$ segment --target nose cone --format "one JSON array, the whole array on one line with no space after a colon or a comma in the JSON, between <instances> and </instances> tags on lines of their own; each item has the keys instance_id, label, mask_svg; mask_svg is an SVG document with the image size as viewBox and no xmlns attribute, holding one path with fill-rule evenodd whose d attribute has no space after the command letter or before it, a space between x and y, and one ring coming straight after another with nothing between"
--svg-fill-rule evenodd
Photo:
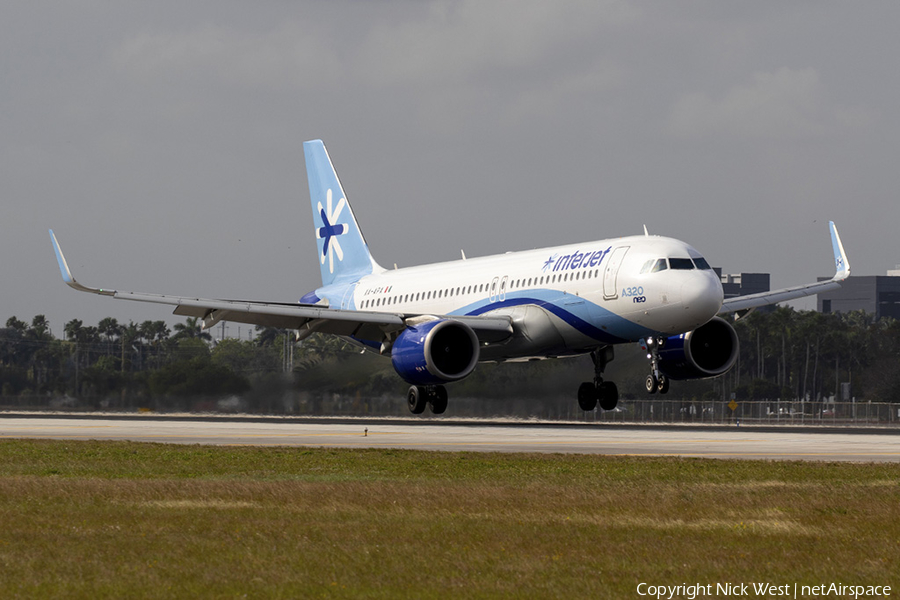
<instances>
[{"instance_id":1,"label":"nose cone","mask_svg":"<svg viewBox=\"0 0 900 600\"><path fill-rule=\"evenodd\" d=\"M681 298L684 318L688 323L690 329L696 328L705 323L718 313L723 303L724 295L721 283L714 271L708 270L694 272L681 286Z\"/></svg>"}]
</instances>

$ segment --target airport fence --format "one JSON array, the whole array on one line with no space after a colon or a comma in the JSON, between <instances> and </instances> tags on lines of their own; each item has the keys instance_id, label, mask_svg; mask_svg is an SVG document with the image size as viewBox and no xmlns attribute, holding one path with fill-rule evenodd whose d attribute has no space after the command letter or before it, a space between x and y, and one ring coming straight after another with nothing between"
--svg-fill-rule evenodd
<instances>
[{"instance_id":1,"label":"airport fence","mask_svg":"<svg viewBox=\"0 0 900 600\"><path fill-rule=\"evenodd\" d=\"M639 423L679 423L796 425L867 426L900 426L900 404L869 402L835 402L817 403L793 401L691 401L662 399L657 397L652 399L622 400L614 411L597 410L583 415L587 421L615 421Z\"/></svg>"},{"instance_id":2,"label":"airport fence","mask_svg":"<svg viewBox=\"0 0 900 600\"><path fill-rule=\"evenodd\" d=\"M561 421L678 424L741 424L833 426L900 426L900 403L863 402L809 402L770 400L744 401L705 401L658 396L634 399L622 398L615 410L582 411L571 398L512 397L491 399L460 396L453 398L448 412L442 416L433 415L427 410L420 418L516 418ZM45 396L0 396L0 411L100 412L183 413L212 414L219 413L294 416L359 416L407 418L411 416L403 398L388 394L376 398L357 395L289 393L269 397L266 402L253 402L240 397L179 399L169 401L109 402L104 399L53 398Z\"/></svg>"}]
</instances>

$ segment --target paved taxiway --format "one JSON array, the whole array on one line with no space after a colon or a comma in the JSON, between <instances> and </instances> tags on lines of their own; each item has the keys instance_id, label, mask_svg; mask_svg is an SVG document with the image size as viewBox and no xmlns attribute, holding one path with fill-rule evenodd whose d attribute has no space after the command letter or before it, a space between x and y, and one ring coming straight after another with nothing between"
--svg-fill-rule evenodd
<instances>
[{"instance_id":1,"label":"paved taxiway","mask_svg":"<svg viewBox=\"0 0 900 600\"><path fill-rule=\"evenodd\" d=\"M815 428L693 427L625 426L621 425L456 421L444 422L397 419L311 419L120 416L95 417L83 415L63 417L46 415L0 414L0 439L18 438L96 440L119 440L187 444L368 448L402 448L441 451L487 451L702 457L775 460L853 461L866 462L900 462L900 432L892 430L819 430Z\"/></svg>"}]
</instances>

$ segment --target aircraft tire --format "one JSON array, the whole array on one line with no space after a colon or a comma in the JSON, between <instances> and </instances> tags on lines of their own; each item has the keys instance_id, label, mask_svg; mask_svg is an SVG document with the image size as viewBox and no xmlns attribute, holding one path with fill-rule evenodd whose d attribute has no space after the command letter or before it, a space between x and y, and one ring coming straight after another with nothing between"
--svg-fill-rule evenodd
<instances>
[{"instance_id":1,"label":"aircraft tire","mask_svg":"<svg viewBox=\"0 0 900 600\"><path fill-rule=\"evenodd\" d=\"M587 412L594 410L596 407L598 399L598 390L593 382L583 382L580 386L578 392L578 404L581 409Z\"/></svg>"},{"instance_id":2,"label":"aircraft tire","mask_svg":"<svg viewBox=\"0 0 900 600\"><path fill-rule=\"evenodd\" d=\"M414 385L409 388L407 395L407 400L410 411L414 414L421 414L425 409L427 402L426 394L416 386Z\"/></svg>"},{"instance_id":3,"label":"aircraft tire","mask_svg":"<svg viewBox=\"0 0 900 600\"><path fill-rule=\"evenodd\" d=\"M444 386L438 385L434 389L430 396L429 405L433 414L442 414L446 411L448 404L448 394Z\"/></svg>"},{"instance_id":4,"label":"aircraft tire","mask_svg":"<svg viewBox=\"0 0 900 600\"><path fill-rule=\"evenodd\" d=\"M670 382L669 378L663 375L660 375L657 386L658 392L661 394L666 394L669 390L670 386Z\"/></svg>"},{"instance_id":5,"label":"aircraft tire","mask_svg":"<svg viewBox=\"0 0 900 600\"><path fill-rule=\"evenodd\" d=\"M647 377L645 381L645 385L647 393L653 394L657 392L658 382L657 378L651 373Z\"/></svg>"},{"instance_id":6,"label":"aircraft tire","mask_svg":"<svg viewBox=\"0 0 900 600\"><path fill-rule=\"evenodd\" d=\"M618 401L618 390L616 384L610 381L601 383L599 390L599 402L601 409L609 411L616 408Z\"/></svg>"}]
</instances>

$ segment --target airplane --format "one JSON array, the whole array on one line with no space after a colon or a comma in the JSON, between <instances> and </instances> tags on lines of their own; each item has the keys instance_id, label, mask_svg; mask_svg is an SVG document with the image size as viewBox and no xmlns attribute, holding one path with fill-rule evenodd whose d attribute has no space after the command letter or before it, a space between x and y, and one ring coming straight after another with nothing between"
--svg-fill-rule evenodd
<instances>
[{"instance_id":1,"label":"airplane","mask_svg":"<svg viewBox=\"0 0 900 600\"><path fill-rule=\"evenodd\" d=\"M462 254L460 260L388 270L374 261L322 140L305 141L304 150L322 285L291 303L196 298L85 287L73 277L52 228L49 233L64 283L77 290L121 299L175 305L175 315L200 318L204 329L228 321L295 330L298 342L316 332L339 335L364 349L389 357L397 374L410 385L406 399L411 413L444 413L449 403L446 385L469 376L480 362L503 362L589 355L594 363L594 379L579 384L576 401L584 411L615 409L619 399L616 383L603 379L606 366L614 357L614 345L637 342L646 349L651 368L644 385L648 393L667 393L671 381L714 377L727 373L738 357L738 338L726 317L739 318L756 308L835 289L850 275L850 265L835 224L829 221L836 274L828 280L725 300L720 279L700 252L681 240L648 234L638 235L474 258Z\"/></svg>"}]
</instances>

